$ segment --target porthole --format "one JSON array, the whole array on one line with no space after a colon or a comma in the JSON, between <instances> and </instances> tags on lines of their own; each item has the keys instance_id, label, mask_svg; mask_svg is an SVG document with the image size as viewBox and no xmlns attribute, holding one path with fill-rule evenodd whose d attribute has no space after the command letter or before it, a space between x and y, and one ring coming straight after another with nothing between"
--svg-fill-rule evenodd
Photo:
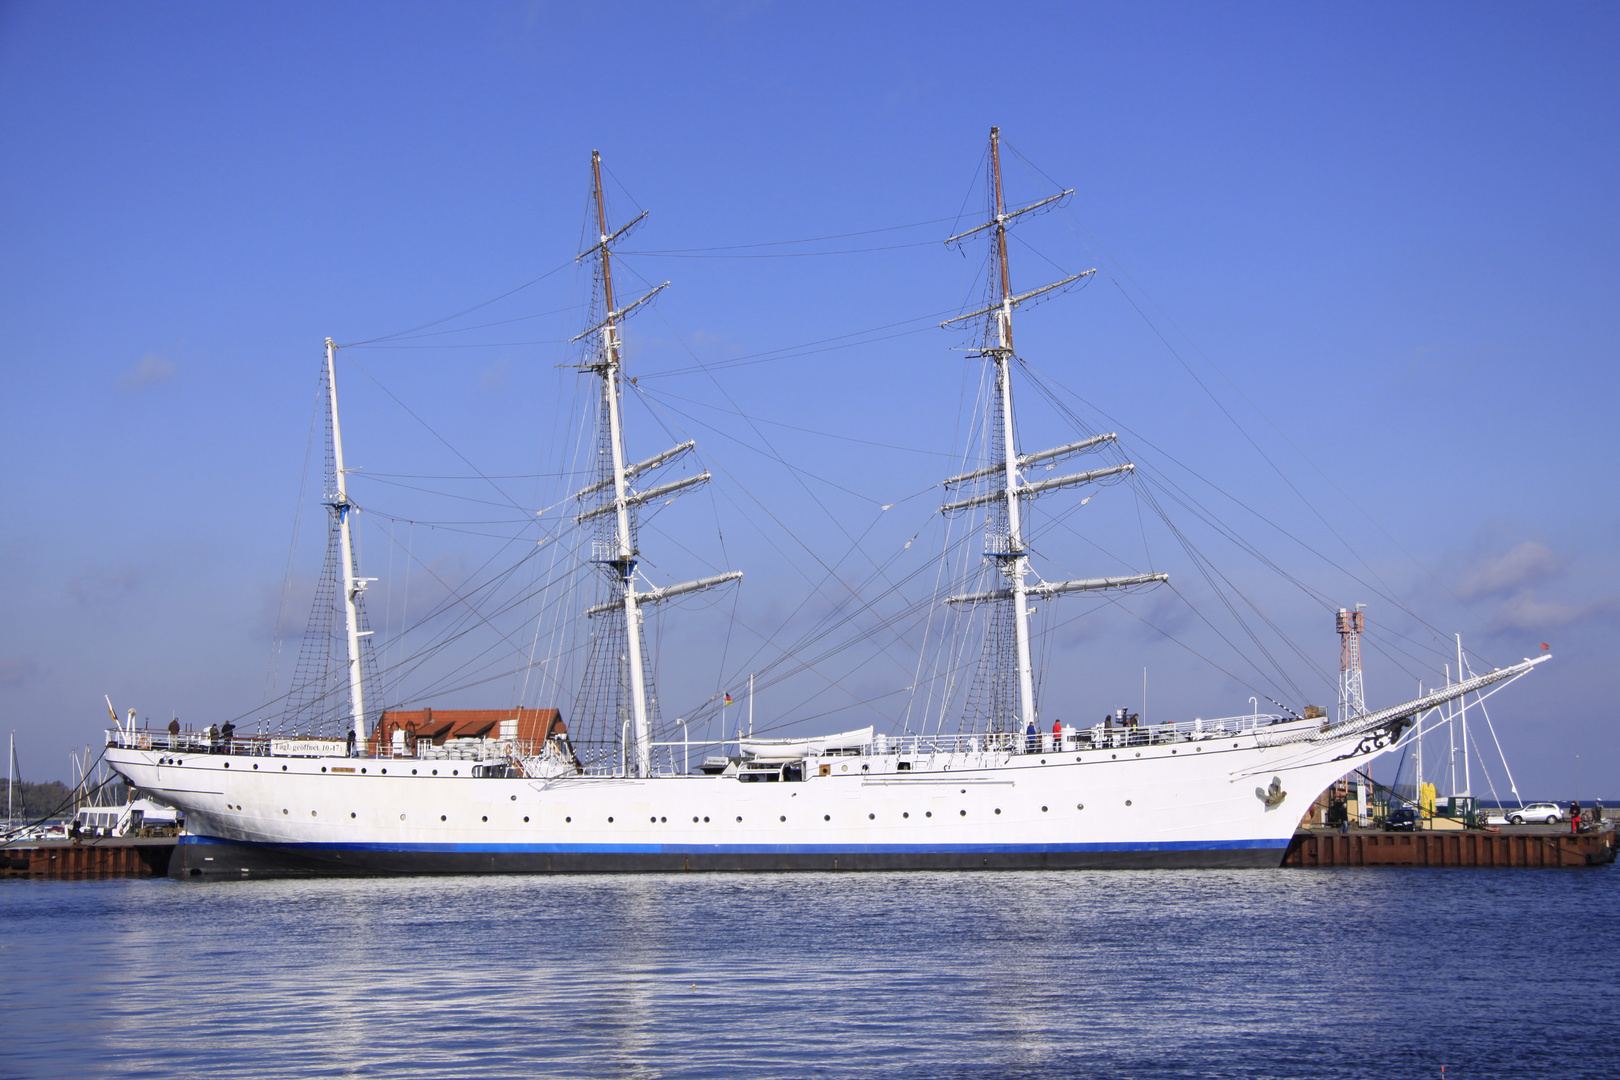
<instances>
[{"instance_id":1,"label":"porthole","mask_svg":"<svg viewBox=\"0 0 1620 1080\"><path fill-rule=\"evenodd\" d=\"M406 820L406 815L402 813L399 815L399 819L402 821ZM353 816L351 813L351 817Z\"/></svg>"},{"instance_id":2,"label":"porthole","mask_svg":"<svg viewBox=\"0 0 1620 1080\"><path fill-rule=\"evenodd\" d=\"M1234 742L1233 747L1234 748L1238 748L1239 744Z\"/></svg>"},{"instance_id":3,"label":"porthole","mask_svg":"<svg viewBox=\"0 0 1620 1080\"><path fill-rule=\"evenodd\" d=\"M1177 749L1172 749L1170 754L1174 755L1178 753Z\"/></svg>"},{"instance_id":4,"label":"porthole","mask_svg":"<svg viewBox=\"0 0 1620 1080\"><path fill-rule=\"evenodd\" d=\"M875 820L875 813L869 813L869 820Z\"/></svg>"},{"instance_id":5,"label":"porthole","mask_svg":"<svg viewBox=\"0 0 1620 1080\"><path fill-rule=\"evenodd\" d=\"M321 770L322 774L327 772L327 767L322 767Z\"/></svg>"},{"instance_id":6,"label":"porthole","mask_svg":"<svg viewBox=\"0 0 1620 1080\"><path fill-rule=\"evenodd\" d=\"M1045 759L1041 759L1039 763L1043 765L1047 763Z\"/></svg>"},{"instance_id":7,"label":"porthole","mask_svg":"<svg viewBox=\"0 0 1620 1080\"><path fill-rule=\"evenodd\" d=\"M1076 755L1076 759L1075 757L1076 762L1081 762L1083 759L1081 755Z\"/></svg>"},{"instance_id":8,"label":"porthole","mask_svg":"<svg viewBox=\"0 0 1620 1080\"><path fill-rule=\"evenodd\" d=\"M1112 760L1113 759L1117 760L1117 754L1111 754L1110 756Z\"/></svg>"},{"instance_id":9,"label":"porthole","mask_svg":"<svg viewBox=\"0 0 1620 1080\"><path fill-rule=\"evenodd\" d=\"M527 815L523 819L524 824L525 823L529 823L530 819Z\"/></svg>"},{"instance_id":10,"label":"porthole","mask_svg":"<svg viewBox=\"0 0 1620 1080\"><path fill-rule=\"evenodd\" d=\"M1000 808L996 808L994 812L996 815L1000 815L1002 811L1001 810ZM965 810L964 813L965 815Z\"/></svg>"},{"instance_id":11,"label":"porthole","mask_svg":"<svg viewBox=\"0 0 1620 1080\"><path fill-rule=\"evenodd\" d=\"M517 796L513 795L509 797L511 801L516 801L516 797Z\"/></svg>"},{"instance_id":12,"label":"porthole","mask_svg":"<svg viewBox=\"0 0 1620 1080\"><path fill-rule=\"evenodd\" d=\"M824 821L830 821L830 815L824 815ZM782 819L785 820L785 817Z\"/></svg>"},{"instance_id":13,"label":"porthole","mask_svg":"<svg viewBox=\"0 0 1620 1080\"><path fill-rule=\"evenodd\" d=\"M571 816L567 816L569 817L565 817L565 823L571 823Z\"/></svg>"},{"instance_id":14,"label":"porthole","mask_svg":"<svg viewBox=\"0 0 1620 1080\"><path fill-rule=\"evenodd\" d=\"M1142 753L1138 752L1135 755L1136 758L1140 758Z\"/></svg>"},{"instance_id":15,"label":"porthole","mask_svg":"<svg viewBox=\"0 0 1620 1080\"><path fill-rule=\"evenodd\" d=\"M433 770L432 771L432 775L436 776L437 774L437 770L435 769Z\"/></svg>"},{"instance_id":16,"label":"porthole","mask_svg":"<svg viewBox=\"0 0 1620 1080\"><path fill-rule=\"evenodd\" d=\"M1201 752L1202 748L1201 747L1197 747L1196 749L1195 747L1195 752Z\"/></svg>"},{"instance_id":17,"label":"porthole","mask_svg":"<svg viewBox=\"0 0 1620 1080\"><path fill-rule=\"evenodd\" d=\"M840 765L840 772L848 772L848 765Z\"/></svg>"},{"instance_id":18,"label":"porthole","mask_svg":"<svg viewBox=\"0 0 1620 1080\"><path fill-rule=\"evenodd\" d=\"M966 809L959 811L960 816L965 817L967 814Z\"/></svg>"},{"instance_id":19,"label":"porthole","mask_svg":"<svg viewBox=\"0 0 1620 1080\"><path fill-rule=\"evenodd\" d=\"M418 774L418 772L416 769L412 769L410 773L414 776Z\"/></svg>"},{"instance_id":20,"label":"porthole","mask_svg":"<svg viewBox=\"0 0 1620 1080\"><path fill-rule=\"evenodd\" d=\"M284 815L288 815L288 810L284 808L283 811L282 811Z\"/></svg>"},{"instance_id":21,"label":"porthole","mask_svg":"<svg viewBox=\"0 0 1620 1080\"><path fill-rule=\"evenodd\" d=\"M360 771L362 774L366 774L367 770L363 766Z\"/></svg>"},{"instance_id":22,"label":"porthole","mask_svg":"<svg viewBox=\"0 0 1620 1080\"><path fill-rule=\"evenodd\" d=\"M665 817L661 816L659 820L663 823L667 823L667 817Z\"/></svg>"},{"instance_id":23,"label":"porthole","mask_svg":"<svg viewBox=\"0 0 1620 1080\"><path fill-rule=\"evenodd\" d=\"M445 815L441 815L441 822L447 821L447 817Z\"/></svg>"},{"instance_id":24,"label":"porthole","mask_svg":"<svg viewBox=\"0 0 1620 1080\"><path fill-rule=\"evenodd\" d=\"M930 818L932 817L932 813L931 811L927 811L926 813L925 811L925 817Z\"/></svg>"},{"instance_id":25,"label":"porthole","mask_svg":"<svg viewBox=\"0 0 1620 1080\"><path fill-rule=\"evenodd\" d=\"M709 817L705 815L702 819L704 823L709 823L710 821Z\"/></svg>"},{"instance_id":26,"label":"porthole","mask_svg":"<svg viewBox=\"0 0 1620 1080\"><path fill-rule=\"evenodd\" d=\"M779 819L782 823L786 821L786 819L785 815L781 815Z\"/></svg>"},{"instance_id":27,"label":"porthole","mask_svg":"<svg viewBox=\"0 0 1620 1080\"><path fill-rule=\"evenodd\" d=\"M1126 801L1125 799L1125 805L1128 807L1132 805L1132 800L1127 799Z\"/></svg>"},{"instance_id":28,"label":"porthole","mask_svg":"<svg viewBox=\"0 0 1620 1080\"><path fill-rule=\"evenodd\" d=\"M909 819L909 812L903 812L902 816L904 820L905 819Z\"/></svg>"},{"instance_id":29,"label":"porthole","mask_svg":"<svg viewBox=\"0 0 1620 1080\"><path fill-rule=\"evenodd\" d=\"M452 775L457 776L459 776L459 770L457 769L452 771Z\"/></svg>"},{"instance_id":30,"label":"porthole","mask_svg":"<svg viewBox=\"0 0 1620 1080\"><path fill-rule=\"evenodd\" d=\"M1041 808L1041 809L1043 813L1048 812L1048 807L1044 805Z\"/></svg>"},{"instance_id":31,"label":"porthole","mask_svg":"<svg viewBox=\"0 0 1620 1080\"><path fill-rule=\"evenodd\" d=\"M650 823L657 823L657 816L650 816Z\"/></svg>"},{"instance_id":32,"label":"porthole","mask_svg":"<svg viewBox=\"0 0 1620 1080\"><path fill-rule=\"evenodd\" d=\"M229 762L225 762L224 764L223 762L223 768L227 769L231 766Z\"/></svg>"},{"instance_id":33,"label":"porthole","mask_svg":"<svg viewBox=\"0 0 1620 1080\"><path fill-rule=\"evenodd\" d=\"M692 818L693 823L698 823L699 819L697 815Z\"/></svg>"},{"instance_id":34,"label":"porthole","mask_svg":"<svg viewBox=\"0 0 1620 1080\"><path fill-rule=\"evenodd\" d=\"M488 819L486 814L486 816L481 816L481 820L482 822L487 823Z\"/></svg>"},{"instance_id":35,"label":"porthole","mask_svg":"<svg viewBox=\"0 0 1620 1080\"><path fill-rule=\"evenodd\" d=\"M288 767L285 765L281 766L281 771L287 771Z\"/></svg>"},{"instance_id":36,"label":"porthole","mask_svg":"<svg viewBox=\"0 0 1620 1080\"><path fill-rule=\"evenodd\" d=\"M614 822L614 818L610 815L607 819L608 823L612 823Z\"/></svg>"},{"instance_id":37,"label":"porthole","mask_svg":"<svg viewBox=\"0 0 1620 1080\"><path fill-rule=\"evenodd\" d=\"M1083 811L1084 807L1084 803L1078 803L1077 806L1077 810Z\"/></svg>"},{"instance_id":38,"label":"porthole","mask_svg":"<svg viewBox=\"0 0 1620 1080\"><path fill-rule=\"evenodd\" d=\"M386 775L387 773L387 769L385 768L380 770L380 771L382 775Z\"/></svg>"},{"instance_id":39,"label":"porthole","mask_svg":"<svg viewBox=\"0 0 1620 1080\"><path fill-rule=\"evenodd\" d=\"M256 771L258 769L258 765L254 763L253 768Z\"/></svg>"},{"instance_id":40,"label":"porthole","mask_svg":"<svg viewBox=\"0 0 1620 1080\"><path fill-rule=\"evenodd\" d=\"M311 812L311 816L315 817L317 816L317 812L313 810Z\"/></svg>"},{"instance_id":41,"label":"porthole","mask_svg":"<svg viewBox=\"0 0 1620 1080\"><path fill-rule=\"evenodd\" d=\"M741 823L744 819L740 816L736 817L736 823Z\"/></svg>"}]
</instances>

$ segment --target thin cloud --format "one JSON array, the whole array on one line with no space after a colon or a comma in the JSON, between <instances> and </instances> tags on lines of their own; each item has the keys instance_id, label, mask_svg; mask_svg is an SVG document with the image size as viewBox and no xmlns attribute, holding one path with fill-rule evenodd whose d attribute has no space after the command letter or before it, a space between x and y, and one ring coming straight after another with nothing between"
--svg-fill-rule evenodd
<instances>
[{"instance_id":1,"label":"thin cloud","mask_svg":"<svg viewBox=\"0 0 1620 1080\"><path fill-rule=\"evenodd\" d=\"M100 570L90 571L76 575L67 581L67 592L83 609L104 609L113 607L135 592L141 582L141 575L135 570L128 569L120 571Z\"/></svg>"},{"instance_id":2,"label":"thin cloud","mask_svg":"<svg viewBox=\"0 0 1620 1080\"><path fill-rule=\"evenodd\" d=\"M41 670L40 665L32 657L25 656L0 660L0 685L18 686L28 682L37 677Z\"/></svg>"},{"instance_id":3,"label":"thin cloud","mask_svg":"<svg viewBox=\"0 0 1620 1080\"><path fill-rule=\"evenodd\" d=\"M149 353L142 356L135 366L121 375L119 379L119 388L126 393L132 393L147 387L171 381L177 377L177 369L172 361L153 353Z\"/></svg>"},{"instance_id":4,"label":"thin cloud","mask_svg":"<svg viewBox=\"0 0 1620 1080\"><path fill-rule=\"evenodd\" d=\"M1462 572L1457 592L1465 601L1522 590L1551 578L1563 569L1565 562L1541 541L1525 541L1505 553L1498 555L1483 555Z\"/></svg>"},{"instance_id":5,"label":"thin cloud","mask_svg":"<svg viewBox=\"0 0 1620 1080\"><path fill-rule=\"evenodd\" d=\"M1620 597L1610 596L1601 597L1582 603L1572 603L1538 598L1531 589L1521 591L1502 603L1492 617L1492 628L1498 631L1517 631L1543 633L1590 621L1613 621L1620 617Z\"/></svg>"}]
</instances>

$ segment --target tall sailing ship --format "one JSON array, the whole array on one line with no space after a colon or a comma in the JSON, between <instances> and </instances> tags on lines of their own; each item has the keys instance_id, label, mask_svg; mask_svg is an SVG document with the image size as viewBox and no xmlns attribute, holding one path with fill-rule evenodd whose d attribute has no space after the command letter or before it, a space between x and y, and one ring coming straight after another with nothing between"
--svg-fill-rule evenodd
<instances>
[{"instance_id":1,"label":"tall sailing ship","mask_svg":"<svg viewBox=\"0 0 1620 1080\"><path fill-rule=\"evenodd\" d=\"M989 240L992 272L985 306L948 323L970 325L994 382L983 424L985 464L945 480L944 514L977 514L985 540L979 586L943 598L984 630L973 695L957 734L881 734L872 727L818 737L737 739L695 773L680 770L660 715L644 621L659 603L737 581L738 570L660 587L642 571L638 512L710 480L707 470L646 486L637 483L689 455L690 441L634 463L626 455L620 329L663 285L620 308L613 275L615 245L641 218L610 229L598 155L591 162L597 243L582 256L594 262L597 321L577 338L588 346L582 369L596 380L596 477L578 493L574 525L588 531L599 596L580 612L593 626L578 706L591 717L591 733L572 734L557 709L401 713L380 710L347 494L333 342L327 341L323 383L328 415L329 588L342 596L347 738L198 738L122 727L108 733L107 761L134 786L185 811L186 826L172 870L179 875L208 875L1276 866L1304 811L1332 783L1403 744L1422 716L1443 703L1517 679L1546 656L1489 672L1392 707L1368 711L1355 693L1335 718L1256 713L1227 719L1045 730L1037 706L1030 624L1031 603L1084 592L1146 588L1168 579L1163 572L1047 582L1032 571L1026 512L1029 499L1129 474L1129 462L1033 480L1032 474L1113 443L1101 434L1029 454L1016 445L1014 310L1084 279L1080 274L1019 295L1012 288L1007 246L1008 225L1070 193L1009 210L1003 203L1000 133L991 129L989 219L950 242Z\"/></svg>"}]
</instances>

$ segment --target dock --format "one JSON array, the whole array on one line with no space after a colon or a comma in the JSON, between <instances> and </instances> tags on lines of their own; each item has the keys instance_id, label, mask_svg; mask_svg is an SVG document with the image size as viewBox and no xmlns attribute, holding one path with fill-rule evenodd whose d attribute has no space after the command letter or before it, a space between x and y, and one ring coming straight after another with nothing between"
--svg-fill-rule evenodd
<instances>
[{"instance_id":1,"label":"dock","mask_svg":"<svg viewBox=\"0 0 1620 1080\"><path fill-rule=\"evenodd\" d=\"M159 838L89 838L77 844L66 840L31 841L0 846L0 877L58 880L165 877L177 842L173 837Z\"/></svg>"},{"instance_id":2,"label":"dock","mask_svg":"<svg viewBox=\"0 0 1620 1080\"><path fill-rule=\"evenodd\" d=\"M1438 831L1388 832L1353 830L1347 833L1313 830L1296 833L1284 857L1282 866L1312 868L1345 867L1473 867L1496 868L1574 868L1606 865L1616 861L1616 831L1609 828L1583 833L1540 831Z\"/></svg>"}]
</instances>

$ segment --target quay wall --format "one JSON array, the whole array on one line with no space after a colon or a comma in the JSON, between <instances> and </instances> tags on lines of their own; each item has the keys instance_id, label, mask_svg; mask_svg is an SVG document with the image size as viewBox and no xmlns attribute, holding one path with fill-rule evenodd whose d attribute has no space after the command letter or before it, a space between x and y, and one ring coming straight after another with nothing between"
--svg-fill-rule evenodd
<instances>
[{"instance_id":1,"label":"quay wall","mask_svg":"<svg viewBox=\"0 0 1620 1080\"><path fill-rule=\"evenodd\" d=\"M150 839L108 838L74 844L70 841L44 841L0 847L0 877L69 880L166 876L176 843L173 838Z\"/></svg>"},{"instance_id":2,"label":"quay wall","mask_svg":"<svg viewBox=\"0 0 1620 1080\"><path fill-rule=\"evenodd\" d=\"M1445 867L1568 868L1604 865L1616 861L1616 833L1611 829L1587 833L1555 833L1448 831L1391 832L1355 831L1347 833L1315 831L1296 833L1283 859L1284 867Z\"/></svg>"}]
</instances>

